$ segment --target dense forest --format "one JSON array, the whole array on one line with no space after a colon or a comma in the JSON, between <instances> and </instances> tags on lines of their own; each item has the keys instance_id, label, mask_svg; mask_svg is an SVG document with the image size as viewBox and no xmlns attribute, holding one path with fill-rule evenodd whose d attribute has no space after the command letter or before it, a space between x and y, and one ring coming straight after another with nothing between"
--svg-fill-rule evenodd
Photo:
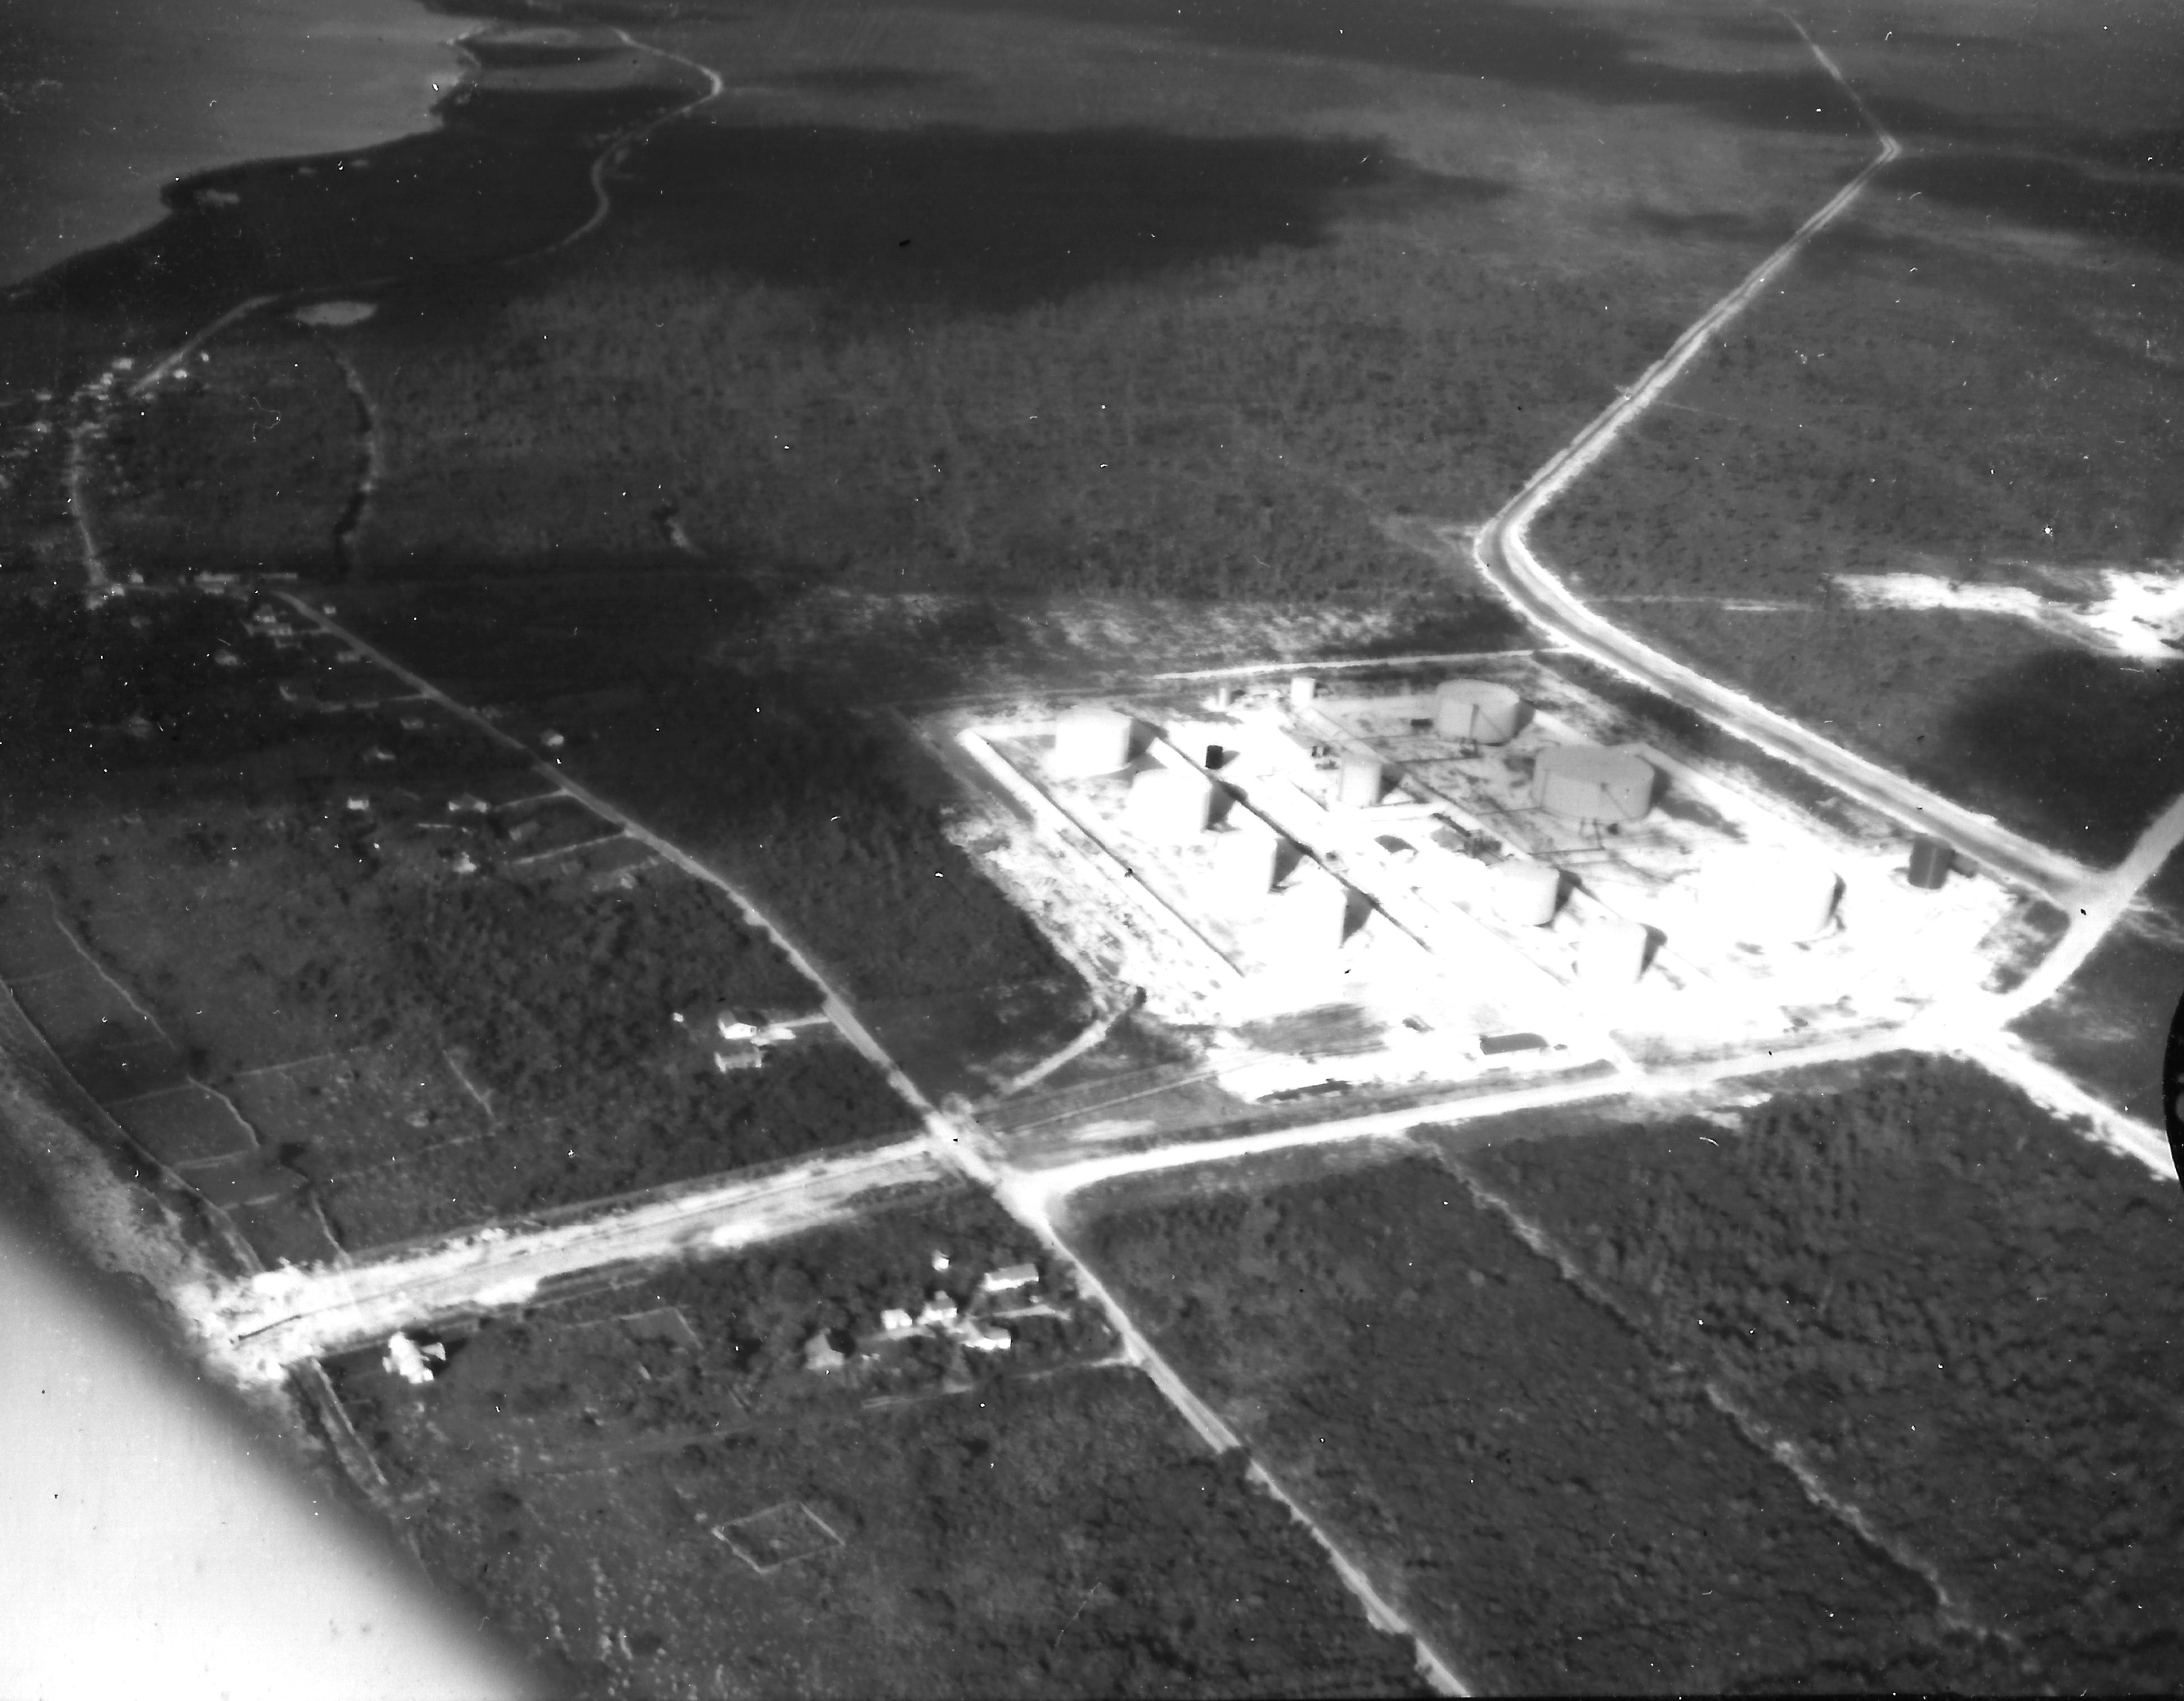
<instances>
[{"instance_id":1,"label":"dense forest","mask_svg":"<svg viewBox=\"0 0 2184 1701\"><path fill-rule=\"evenodd\" d=\"M2179 1676L2175 1556L2184 1525L2184 1497L2155 1462L2171 1456L2184 1374L2170 1347L2184 1325L2184 1225L2176 1186L2087 1141L1975 1066L1915 1059L1851 1091L1783 1094L1748 1114L1740 1134L1693 1121L1489 1148L1468 1161L1485 1181L1540 1220L1665 1352L1721 1377L1811 1451L1824 1481L1931 1563L1972 1618L2036 1660L2050 1682L2102 1691L2173 1687Z\"/></svg>"},{"instance_id":2,"label":"dense forest","mask_svg":"<svg viewBox=\"0 0 2184 1701\"><path fill-rule=\"evenodd\" d=\"M1795 1479L1741 1435L1685 1362L1654 1350L1581 1294L1443 1168L1416 1160L1244 1192L1226 1175L1178 1200L1156 1181L1122 1181L1082 1202L1088 1254L1178 1368L1436 1640L1468 1682L1503 1693L1665 1693L2021 1687L2014 1662L1940 1621L1926 1587L1809 1501Z\"/></svg>"},{"instance_id":3,"label":"dense forest","mask_svg":"<svg viewBox=\"0 0 2184 1701\"><path fill-rule=\"evenodd\" d=\"M513 304L486 343L421 362L403 337L359 339L356 357L387 425L387 475L366 549L374 572L406 576L662 559L670 517L699 550L731 560L791 564L863 588L1316 600L1441 596L1440 569L1381 535L1379 517L1412 510L1460 517L1485 511L1674 328L1600 314L1585 284L1479 272L1412 278L1401 233L1370 228L1326 249L1273 248L1247 261L1210 262L1188 287L1107 283L1056 303L975 316L923 313L911 329L822 293L758 283L724 290L703 276L626 263L582 274ZM1422 357L1462 337L1460 361ZM1546 342L1558 352L1546 370L1533 351Z\"/></svg>"}]
</instances>

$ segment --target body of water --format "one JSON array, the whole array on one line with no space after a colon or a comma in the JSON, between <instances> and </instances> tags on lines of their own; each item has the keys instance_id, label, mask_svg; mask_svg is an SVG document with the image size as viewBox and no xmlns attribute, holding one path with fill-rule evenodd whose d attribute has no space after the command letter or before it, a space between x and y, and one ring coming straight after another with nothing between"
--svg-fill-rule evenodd
<instances>
[{"instance_id":1,"label":"body of water","mask_svg":"<svg viewBox=\"0 0 2184 1701\"><path fill-rule=\"evenodd\" d=\"M159 191L175 178L217 165L363 147L427 127L432 103L460 73L453 40L471 25L428 12L415 0L0 0L0 284L20 281L66 258L131 234L163 215Z\"/></svg>"}]
</instances>

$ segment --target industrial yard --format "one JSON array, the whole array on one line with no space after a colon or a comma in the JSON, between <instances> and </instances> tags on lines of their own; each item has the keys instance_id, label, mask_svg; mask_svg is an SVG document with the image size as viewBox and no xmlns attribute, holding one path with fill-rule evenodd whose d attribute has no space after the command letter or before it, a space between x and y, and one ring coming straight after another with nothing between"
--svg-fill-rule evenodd
<instances>
[{"instance_id":1,"label":"industrial yard","mask_svg":"<svg viewBox=\"0 0 2184 1701\"><path fill-rule=\"evenodd\" d=\"M2022 971L2039 946L2026 900L1939 845L1873 826L1859 835L1758 794L1747 778L1666 753L1604 702L1529 657L1444 658L1435 670L1362 668L1320 676L1240 668L1227 680L1167 683L994 721L957 715L928 730L966 749L996 789L1034 822L1057 876L1085 911L1084 940L1130 932L1151 1008L1213 1031L1203 1054L1230 1094L1255 1101L1301 1090L1446 1084L1771 1055L1899 1028Z\"/></svg>"}]
</instances>

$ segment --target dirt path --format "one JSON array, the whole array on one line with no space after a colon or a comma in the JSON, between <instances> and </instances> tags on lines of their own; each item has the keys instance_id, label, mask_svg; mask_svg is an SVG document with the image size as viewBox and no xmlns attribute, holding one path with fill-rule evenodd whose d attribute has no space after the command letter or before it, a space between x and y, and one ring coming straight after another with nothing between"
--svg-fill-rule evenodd
<instances>
[{"instance_id":1,"label":"dirt path","mask_svg":"<svg viewBox=\"0 0 2184 1701\"><path fill-rule=\"evenodd\" d=\"M758 1178L732 1178L710 1187L530 1230L475 1230L426 1246L359 1259L341 1269L280 1269L230 1288L219 1304L219 1318L248 1374L270 1380L297 1362L381 1341L397 1331L525 1302L546 1282L614 1265L654 1261L701 1252L717 1253L805 1232L850 1216L880 1196L955 1179L924 1141L912 1140L868 1152L816 1158Z\"/></svg>"},{"instance_id":2,"label":"dirt path","mask_svg":"<svg viewBox=\"0 0 2184 1701\"><path fill-rule=\"evenodd\" d=\"M608 174L627 154L628 151L659 127L683 116L717 98L725 90L724 80L712 69L685 57L638 42L624 30L617 28L612 32L632 50L649 53L688 67L707 81L707 92L692 101L620 133L593 160L588 176L596 202L588 220L575 230L526 258L537 258L559 252L588 237L611 216L612 199L607 186Z\"/></svg>"},{"instance_id":3,"label":"dirt path","mask_svg":"<svg viewBox=\"0 0 2184 1701\"><path fill-rule=\"evenodd\" d=\"M90 505L88 485L92 451L106 439L108 401L121 366L110 364L98 376L80 388L70 398L71 415L67 428L64 484L67 508L78 537L81 563L87 589L95 595L103 594L112 585L111 576L98 538Z\"/></svg>"},{"instance_id":4,"label":"dirt path","mask_svg":"<svg viewBox=\"0 0 2184 1701\"><path fill-rule=\"evenodd\" d=\"M359 538L383 473L383 460L375 412L359 372L328 330L320 329L316 339L338 371L355 410L358 465L350 497L336 521L333 533L334 549L345 578L354 581L362 578Z\"/></svg>"},{"instance_id":5,"label":"dirt path","mask_svg":"<svg viewBox=\"0 0 2184 1701\"><path fill-rule=\"evenodd\" d=\"M2036 971L2014 991L2000 999L1994 1021L1997 1026L2016 1018L2055 994L2081 966L2138 899L2144 887L2158 874L2184 838L2184 795L2178 796L2141 835L2126 858L2113 870L2090 881L2077 896L2065 934Z\"/></svg>"}]
</instances>

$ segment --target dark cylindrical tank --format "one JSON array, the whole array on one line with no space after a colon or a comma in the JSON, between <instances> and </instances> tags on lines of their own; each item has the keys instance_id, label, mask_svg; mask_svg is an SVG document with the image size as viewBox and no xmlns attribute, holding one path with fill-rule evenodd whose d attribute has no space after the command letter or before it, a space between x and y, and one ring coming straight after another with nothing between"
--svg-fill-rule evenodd
<instances>
[{"instance_id":1,"label":"dark cylindrical tank","mask_svg":"<svg viewBox=\"0 0 2184 1701\"><path fill-rule=\"evenodd\" d=\"M1943 886L1953 863L1953 850L1944 839L1921 834L1913 840L1908 873L1909 884L1920 890L1936 890Z\"/></svg>"}]
</instances>

